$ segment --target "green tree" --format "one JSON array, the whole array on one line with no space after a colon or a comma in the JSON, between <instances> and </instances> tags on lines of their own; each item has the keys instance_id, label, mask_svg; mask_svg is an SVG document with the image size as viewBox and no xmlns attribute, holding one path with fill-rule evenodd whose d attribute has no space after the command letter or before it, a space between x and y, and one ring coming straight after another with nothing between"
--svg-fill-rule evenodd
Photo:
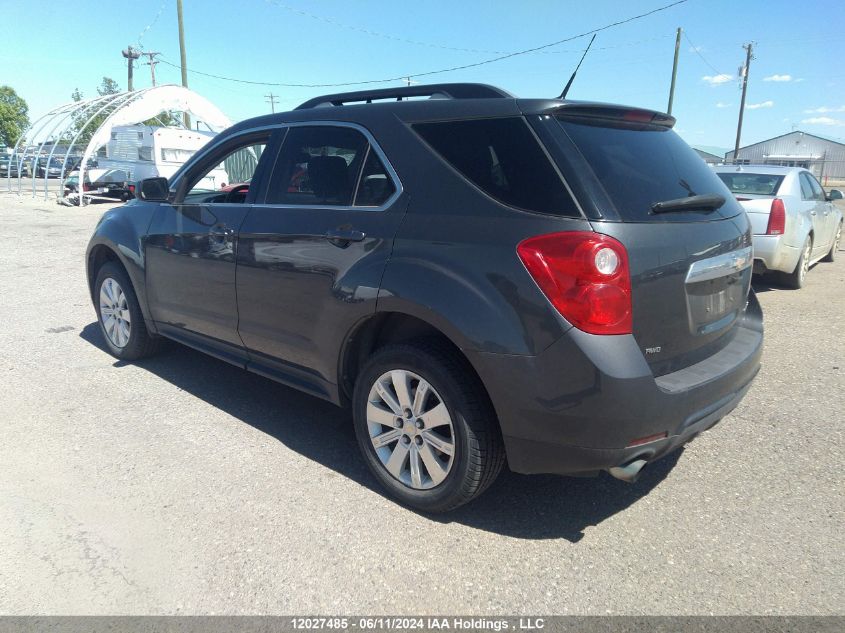
<instances>
[{"instance_id":1,"label":"green tree","mask_svg":"<svg viewBox=\"0 0 845 633\"><path fill-rule=\"evenodd\" d=\"M97 89L98 94L101 96L111 95L116 94L120 92L120 87L116 81L108 77L104 76L100 85Z\"/></svg>"},{"instance_id":2,"label":"green tree","mask_svg":"<svg viewBox=\"0 0 845 633\"><path fill-rule=\"evenodd\" d=\"M10 86L4 85L0 87L0 142L11 147L17 143L21 135L29 124L27 103Z\"/></svg>"}]
</instances>

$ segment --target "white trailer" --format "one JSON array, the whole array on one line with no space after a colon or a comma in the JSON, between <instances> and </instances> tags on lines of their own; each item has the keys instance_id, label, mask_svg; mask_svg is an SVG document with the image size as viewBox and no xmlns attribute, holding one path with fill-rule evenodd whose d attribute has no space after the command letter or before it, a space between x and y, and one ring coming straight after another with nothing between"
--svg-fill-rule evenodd
<instances>
[{"instance_id":1,"label":"white trailer","mask_svg":"<svg viewBox=\"0 0 845 633\"><path fill-rule=\"evenodd\" d=\"M130 182L139 182L145 178L158 177L170 178L185 162L214 137L215 133L190 130L178 128L133 125L112 127L111 138L97 153L97 166L100 168L122 170L126 173ZM210 189L217 189L227 183L226 171L214 170L209 176L212 181L208 183Z\"/></svg>"}]
</instances>

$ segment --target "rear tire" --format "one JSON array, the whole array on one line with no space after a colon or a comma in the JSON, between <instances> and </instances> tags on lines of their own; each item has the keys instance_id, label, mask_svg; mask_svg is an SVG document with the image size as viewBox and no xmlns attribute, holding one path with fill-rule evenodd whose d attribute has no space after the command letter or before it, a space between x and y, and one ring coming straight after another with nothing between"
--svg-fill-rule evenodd
<instances>
[{"instance_id":1,"label":"rear tire","mask_svg":"<svg viewBox=\"0 0 845 633\"><path fill-rule=\"evenodd\" d=\"M807 274L809 270L809 266L812 250L812 238L808 235L802 248L801 255L793 273L781 273L781 279L786 286L793 289L799 289L804 286Z\"/></svg>"},{"instance_id":2,"label":"rear tire","mask_svg":"<svg viewBox=\"0 0 845 633\"><path fill-rule=\"evenodd\" d=\"M466 503L478 496L493 483L504 465L505 455L497 420L483 387L464 360L447 347L435 341L422 341L412 344L391 345L380 349L371 356L362 369L355 384L353 399L353 420L360 449L369 468L388 493L404 505L426 512L446 512Z\"/></svg>"},{"instance_id":3,"label":"rear tire","mask_svg":"<svg viewBox=\"0 0 845 633\"><path fill-rule=\"evenodd\" d=\"M839 247L841 239L842 223L841 219L837 228L836 233L834 237L834 241L829 252L821 261L826 262L834 262L836 257L836 253Z\"/></svg>"},{"instance_id":4,"label":"rear tire","mask_svg":"<svg viewBox=\"0 0 845 633\"><path fill-rule=\"evenodd\" d=\"M94 287L94 303L100 328L108 350L115 357L122 360L136 360L152 355L158 351L161 341L159 337L150 334L147 330L137 297L126 272L119 264L110 261L104 264L98 272Z\"/></svg>"}]
</instances>

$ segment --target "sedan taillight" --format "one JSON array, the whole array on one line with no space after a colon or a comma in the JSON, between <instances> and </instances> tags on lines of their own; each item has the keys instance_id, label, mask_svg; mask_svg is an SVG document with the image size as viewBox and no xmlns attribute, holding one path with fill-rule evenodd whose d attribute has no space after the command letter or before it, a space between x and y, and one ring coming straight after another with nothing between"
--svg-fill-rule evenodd
<instances>
[{"instance_id":1,"label":"sedan taillight","mask_svg":"<svg viewBox=\"0 0 845 633\"><path fill-rule=\"evenodd\" d=\"M766 233L768 235L782 235L785 230L785 207L783 202L780 198L776 198L772 201Z\"/></svg>"}]
</instances>

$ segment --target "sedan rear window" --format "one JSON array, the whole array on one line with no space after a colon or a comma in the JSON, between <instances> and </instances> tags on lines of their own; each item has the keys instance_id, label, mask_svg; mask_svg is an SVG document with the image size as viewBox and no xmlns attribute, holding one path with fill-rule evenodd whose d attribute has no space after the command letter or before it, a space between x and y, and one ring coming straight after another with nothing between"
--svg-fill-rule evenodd
<instances>
[{"instance_id":1,"label":"sedan rear window","mask_svg":"<svg viewBox=\"0 0 845 633\"><path fill-rule=\"evenodd\" d=\"M775 196L784 178L782 175L759 174L744 172L742 173L718 173L717 175L726 185L731 192L735 194L764 195Z\"/></svg>"},{"instance_id":2,"label":"sedan rear window","mask_svg":"<svg viewBox=\"0 0 845 633\"><path fill-rule=\"evenodd\" d=\"M589 164L596 178L601 184L623 221L637 222L650 221L696 221L734 216L741 210L711 168L670 128L638 125L609 125L587 121L560 118L558 122ZM655 203L711 194L721 195L730 201L717 210L686 210L681 214L652 214L652 208Z\"/></svg>"}]
</instances>

